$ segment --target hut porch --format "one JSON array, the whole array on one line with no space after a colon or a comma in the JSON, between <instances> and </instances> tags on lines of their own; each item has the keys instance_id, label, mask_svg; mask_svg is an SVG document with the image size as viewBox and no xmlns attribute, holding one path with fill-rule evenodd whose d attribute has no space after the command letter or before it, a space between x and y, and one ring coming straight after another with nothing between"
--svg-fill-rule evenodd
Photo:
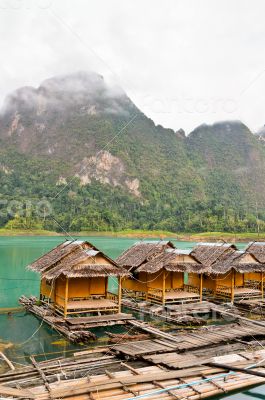
<instances>
[{"instance_id":1,"label":"hut porch","mask_svg":"<svg viewBox=\"0 0 265 400\"><path fill-rule=\"evenodd\" d=\"M201 301L199 291L194 288L184 284L184 289L170 289L166 290L163 297L163 290L157 289L149 289L147 295L147 300L150 300L150 302L155 303L167 305L172 304L179 304L199 302Z\"/></svg>"},{"instance_id":2,"label":"hut porch","mask_svg":"<svg viewBox=\"0 0 265 400\"><path fill-rule=\"evenodd\" d=\"M82 313L89 314L97 313L99 315L107 313L119 313L119 304L113 301L106 298L99 298L97 299L89 299L85 300L73 299L74 300L69 299L66 306L66 310L61 305L56 305L56 309L58 313L62 313L62 314L66 313L67 315L72 314L78 314Z\"/></svg>"},{"instance_id":3,"label":"hut porch","mask_svg":"<svg viewBox=\"0 0 265 400\"><path fill-rule=\"evenodd\" d=\"M232 298L235 300L242 300L248 298L246 299L261 298L262 296L262 291L258 289L250 287L243 286L239 286L231 287L221 285L217 285L216 290L216 295L217 297L226 298Z\"/></svg>"}]
</instances>

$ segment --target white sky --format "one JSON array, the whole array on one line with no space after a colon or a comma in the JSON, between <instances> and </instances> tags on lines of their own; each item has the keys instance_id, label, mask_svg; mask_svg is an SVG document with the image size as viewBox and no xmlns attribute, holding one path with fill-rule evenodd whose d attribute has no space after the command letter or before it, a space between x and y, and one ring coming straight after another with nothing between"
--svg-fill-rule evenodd
<instances>
[{"instance_id":1,"label":"white sky","mask_svg":"<svg viewBox=\"0 0 265 400\"><path fill-rule=\"evenodd\" d=\"M200 124L230 119L240 119L254 130L265 124L265 0L83 0L0 0L0 102L11 91L21 86L28 85L38 86L43 80L54 75L82 70L96 70L121 85L137 106L156 122L174 129L183 128L187 133Z\"/></svg>"}]
</instances>

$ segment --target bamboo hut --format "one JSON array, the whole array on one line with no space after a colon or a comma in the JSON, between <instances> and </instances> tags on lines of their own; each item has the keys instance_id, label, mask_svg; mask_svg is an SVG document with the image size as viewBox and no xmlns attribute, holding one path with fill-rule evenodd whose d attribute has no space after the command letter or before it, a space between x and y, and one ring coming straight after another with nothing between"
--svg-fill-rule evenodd
<instances>
[{"instance_id":1,"label":"bamboo hut","mask_svg":"<svg viewBox=\"0 0 265 400\"><path fill-rule=\"evenodd\" d=\"M212 281L214 288L214 292L216 296L231 299L232 304L235 300L239 300L252 298L263 298L263 284L262 288L259 281L256 286L254 281L249 280L249 276L253 274L262 274L265 269L265 264L261 264L254 256L243 251L234 251L234 252L223 257L214 264L211 269L211 272L208 278Z\"/></svg>"},{"instance_id":2,"label":"bamboo hut","mask_svg":"<svg viewBox=\"0 0 265 400\"><path fill-rule=\"evenodd\" d=\"M161 240L159 241L144 241L136 242L135 244L125 251L115 260L118 265L124 268L131 273L131 275L122 280L122 292L124 296L129 297L133 297L139 299L146 299L147 283L147 274L144 272L135 272L137 268L138 268L145 263L163 253L164 253L165 249L173 249L174 245L169 241L165 241Z\"/></svg>"},{"instance_id":3,"label":"bamboo hut","mask_svg":"<svg viewBox=\"0 0 265 400\"><path fill-rule=\"evenodd\" d=\"M259 263L264 264L265 264L265 242L250 242L247 247L246 249L246 253L248 253L252 255ZM250 286L259 287L262 292L264 291L264 281L265 275L263 271L258 271L256 272L252 271L250 272L245 274L245 280Z\"/></svg>"},{"instance_id":4,"label":"bamboo hut","mask_svg":"<svg viewBox=\"0 0 265 400\"><path fill-rule=\"evenodd\" d=\"M263 297L263 290L250 283L249 274L260 274L265 266L261 263L251 254L237 250L236 246L228 243L199 243L192 252L192 255L198 259L209 270L203 274L203 287L206 292L220 298L229 299L233 302L235 299Z\"/></svg>"},{"instance_id":5,"label":"bamboo hut","mask_svg":"<svg viewBox=\"0 0 265 400\"><path fill-rule=\"evenodd\" d=\"M202 289L203 291L202 280L203 273L207 269L190 255L190 251L175 249L165 249L163 253L153 258L135 270L135 273L145 273L146 279L146 300L151 302L165 305L174 304L181 304L189 302L195 302L202 301ZM185 274L188 279L186 284L185 281Z\"/></svg>"},{"instance_id":6,"label":"bamboo hut","mask_svg":"<svg viewBox=\"0 0 265 400\"><path fill-rule=\"evenodd\" d=\"M28 269L38 272L41 276L40 293L40 302L53 308L55 312L64 316L81 314L96 315L119 313L121 309L121 281L122 277L127 276L128 272L119 266L112 260L87 241L66 241L55 248L28 266ZM119 282L118 292L117 295L108 292L108 277L117 277Z\"/></svg>"},{"instance_id":7,"label":"bamboo hut","mask_svg":"<svg viewBox=\"0 0 265 400\"><path fill-rule=\"evenodd\" d=\"M164 305L198 301L202 300L202 274L205 268L195 258L191 256L189 251L175 249L171 242L163 242L143 242L137 243L120 256L116 261L118 263L132 272L132 276L123 280L122 285L124 295L128 295L144 299L153 303L163 304ZM186 273L188 273L188 283L184 282Z\"/></svg>"}]
</instances>

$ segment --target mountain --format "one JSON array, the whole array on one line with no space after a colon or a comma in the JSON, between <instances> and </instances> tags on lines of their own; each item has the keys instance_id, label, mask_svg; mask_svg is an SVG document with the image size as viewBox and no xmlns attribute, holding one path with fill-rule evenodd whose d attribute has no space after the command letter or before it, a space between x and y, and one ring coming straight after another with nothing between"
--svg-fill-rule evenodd
<instances>
[{"instance_id":1,"label":"mountain","mask_svg":"<svg viewBox=\"0 0 265 400\"><path fill-rule=\"evenodd\" d=\"M39 88L25 87L19 89L7 97L0 115L0 166L2 211L0 217L0 226L33 228L38 227L61 231L125 229L161 229L175 231L231 230L240 231L257 229L257 218L261 229L265 228L265 208L263 201L265 194L265 146L241 121L229 121L200 126L187 136L182 129L175 131L155 124L136 107L121 88L108 84L101 75L91 72L79 72L71 75L54 77L43 82ZM43 208L45 204L47 209L43 216Z\"/></svg>"}]
</instances>

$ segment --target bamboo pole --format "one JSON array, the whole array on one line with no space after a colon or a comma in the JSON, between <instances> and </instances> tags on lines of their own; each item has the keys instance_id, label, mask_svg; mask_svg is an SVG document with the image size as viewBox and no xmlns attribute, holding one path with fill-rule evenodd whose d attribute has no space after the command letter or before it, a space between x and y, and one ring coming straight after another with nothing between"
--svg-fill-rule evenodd
<instances>
[{"instance_id":1,"label":"bamboo pole","mask_svg":"<svg viewBox=\"0 0 265 400\"><path fill-rule=\"evenodd\" d=\"M11 370L15 370L15 368L11 361L1 352L0 351L0 355L2 358L7 364Z\"/></svg>"},{"instance_id":2,"label":"bamboo pole","mask_svg":"<svg viewBox=\"0 0 265 400\"><path fill-rule=\"evenodd\" d=\"M203 275L201 272L200 277L200 302L202 302L202 298L203 284Z\"/></svg>"},{"instance_id":3,"label":"bamboo pole","mask_svg":"<svg viewBox=\"0 0 265 400\"><path fill-rule=\"evenodd\" d=\"M148 301L148 275L149 274L145 273L146 285L146 301Z\"/></svg>"},{"instance_id":4,"label":"bamboo pole","mask_svg":"<svg viewBox=\"0 0 265 400\"><path fill-rule=\"evenodd\" d=\"M258 371L250 369L252 367L242 368L231 365L223 364L221 363L211 362L207 364L212 367L216 367L222 369L228 370L229 371L240 372L246 374L257 376L265 378L265 373L263 372ZM256 364L252 365L255 366L256 366Z\"/></svg>"},{"instance_id":5,"label":"bamboo pole","mask_svg":"<svg viewBox=\"0 0 265 400\"><path fill-rule=\"evenodd\" d=\"M233 305L234 301L234 294L235 278L235 272L233 268L232 272L231 281L231 302Z\"/></svg>"},{"instance_id":6,"label":"bamboo pole","mask_svg":"<svg viewBox=\"0 0 265 400\"><path fill-rule=\"evenodd\" d=\"M263 271L261 274L261 297L263 301L264 295L263 280Z\"/></svg>"},{"instance_id":7,"label":"bamboo pole","mask_svg":"<svg viewBox=\"0 0 265 400\"><path fill-rule=\"evenodd\" d=\"M122 277L120 276L118 280L118 311L120 314L121 310L121 306L122 294Z\"/></svg>"},{"instance_id":8,"label":"bamboo pole","mask_svg":"<svg viewBox=\"0 0 265 400\"><path fill-rule=\"evenodd\" d=\"M165 304L165 288L166 284L165 286L166 281L165 270L163 270L162 280L163 278L162 287L162 303L164 307Z\"/></svg>"},{"instance_id":9,"label":"bamboo pole","mask_svg":"<svg viewBox=\"0 0 265 400\"><path fill-rule=\"evenodd\" d=\"M43 277L40 281L40 293L39 300L42 301L42 283Z\"/></svg>"},{"instance_id":10,"label":"bamboo pole","mask_svg":"<svg viewBox=\"0 0 265 400\"><path fill-rule=\"evenodd\" d=\"M53 291L53 308L55 314L56 311L56 280L54 280Z\"/></svg>"},{"instance_id":11,"label":"bamboo pole","mask_svg":"<svg viewBox=\"0 0 265 400\"><path fill-rule=\"evenodd\" d=\"M68 291L69 287L68 276L66 279L65 292L64 307L64 317L68 316L67 315L67 311L68 295Z\"/></svg>"},{"instance_id":12,"label":"bamboo pole","mask_svg":"<svg viewBox=\"0 0 265 400\"><path fill-rule=\"evenodd\" d=\"M236 321L237 319L245 321L252 324L253 325L262 326L260 327L265 327L265 323L264 321L256 320L252 320L250 319L237 314L233 314L232 312L223 311L217 308L213 307L212 306L212 311L213 311L222 315L226 315L230 317L233 317Z\"/></svg>"}]
</instances>

